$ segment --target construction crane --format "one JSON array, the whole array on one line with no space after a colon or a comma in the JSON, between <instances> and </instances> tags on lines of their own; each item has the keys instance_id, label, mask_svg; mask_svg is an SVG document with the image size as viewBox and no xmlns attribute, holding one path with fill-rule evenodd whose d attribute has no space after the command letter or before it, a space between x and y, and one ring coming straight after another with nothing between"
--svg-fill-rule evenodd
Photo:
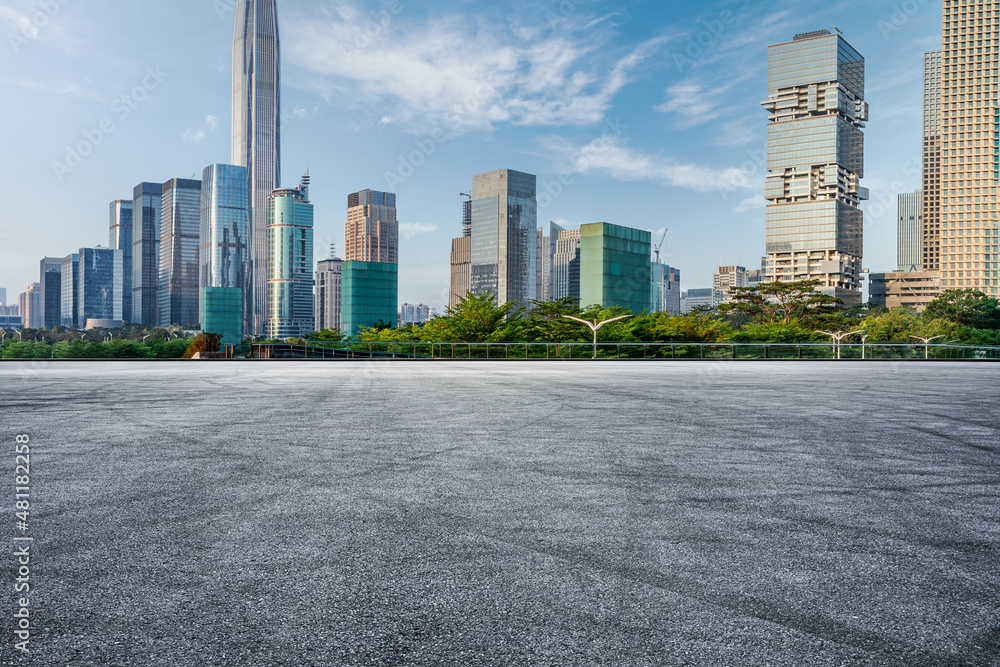
<instances>
[{"instance_id":1,"label":"construction crane","mask_svg":"<svg viewBox=\"0 0 1000 667\"><path fill-rule=\"evenodd\" d=\"M660 242L655 247L655 259L656 263L660 263L660 251L662 246L665 241L668 229L665 228Z\"/></svg>"}]
</instances>

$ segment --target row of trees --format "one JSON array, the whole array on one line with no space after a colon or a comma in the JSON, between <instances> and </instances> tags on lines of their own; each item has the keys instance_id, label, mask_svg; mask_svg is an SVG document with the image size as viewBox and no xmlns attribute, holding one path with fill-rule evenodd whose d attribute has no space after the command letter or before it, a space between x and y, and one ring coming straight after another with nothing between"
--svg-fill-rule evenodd
<instances>
[{"instance_id":1,"label":"row of trees","mask_svg":"<svg viewBox=\"0 0 1000 667\"><path fill-rule=\"evenodd\" d=\"M949 341L981 345L1000 345L1000 303L982 293L966 290L945 291L921 315L904 308L887 309L868 305L846 310L839 299L817 292L818 280L789 283L768 283L754 287L733 289L735 301L714 310L702 310L683 315L645 312L605 326L598 332L600 342L804 342L830 340L819 331L864 331L869 343L914 342L913 336L943 336ZM454 309L422 326L412 325L394 329L382 325L362 330L362 341L507 342L591 342L592 334L586 326L564 316L571 316L597 322L630 313L624 309L593 306L581 310L570 298L549 302L534 302L530 311L511 303L497 306L494 294L468 294ZM340 340L339 331L317 333L312 339Z\"/></svg>"},{"instance_id":2,"label":"row of trees","mask_svg":"<svg viewBox=\"0 0 1000 667\"><path fill-rule=\"evenodd\" d=\"M34 359L45 358L68 359L121 358L146 359L172 359L181 358L192 342L180 326L162 327L145 327L141 325L127 324L119 329L98 329L82 331L59 326L48 329L26 329L18 333L10 330L0 331L0 359Z\"/></svg>"},{"instance_id":3,"label":"row of trees","mask_svg":"<svg viewBox=\"0 0 1000 667\"><path fill-rule=\"evenodd\" d=\"M914 343L914 337L942 337L942 341L976 345L1000 345L1000 302L978 291L950 289L938 296L921 315L904 308L885 309L868 305L844 310L839 299L816 292L817 280L792 283L768 283L753 288L734 288L735 301L714 310L701 310L685 315L644 312L603 327L598 335L599 342L765 342L780 343L829 341L820 331L863 331L870 343ZM551 302L534 302L530 311L513 303L497 305L495 294L468 294L453 310L424 324L393 328L383 323L361 331L361 341L403 342L591 342L592 334L586 326L565 316L572 316L597 323L629 313L623 309L592 306L581 310L570 298ZM193 340L185 336L180 327L152 328L126 324L122 329L81 332L60 327L49 330L24 330L19 338L13 331L2 332L2 359L50 358L181 358L188 353L218 349L218 337L202 336ZM338 342L345 339L340 331L323 330L306 337L312 342ZM307 339L295 339L288 342L305 343Z\"/></svg>"}]
</instances>

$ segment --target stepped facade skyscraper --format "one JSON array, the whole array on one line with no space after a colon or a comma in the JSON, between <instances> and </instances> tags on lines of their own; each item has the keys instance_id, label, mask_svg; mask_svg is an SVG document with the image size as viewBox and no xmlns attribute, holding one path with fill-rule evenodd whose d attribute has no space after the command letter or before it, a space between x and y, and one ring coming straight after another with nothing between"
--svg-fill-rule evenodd
<instances>
[{"instance_id":1,"label":"stepped facade skyscraper","mask_svg":"<svg viewBox=\"0 0 1000 667\"><path fill-rule=\"evenodd\" d=\"M869 197L866 189L860 185L864 164L864 126L869 114L865 97L865 59L840 35L824 30L795 36L792 41L768 47L768 98L763 104L769 115L767 127L766 228L766 273L768 281L781 282L818 279L818 291L841 298L848 306L861 304L860 284L863 243L861 202Z\"/></svg>"},{"instance_id":2,"label":"stepped facade skyscraper","mask_svg":"<svg viewBox=\"0 0 1000 667\"><path fill-rule=\"evenodd\" d=\"M274 190L280 187L280 55L276 0L238 0L233 53L233 124L232 164L246 167L250 197L251 219L249 234L250 249L251 295L246 295L253 303L253 331L248 333L263 334L267 320L267 305L266 301L268 200Z\"/></svg>"}]
</instances>

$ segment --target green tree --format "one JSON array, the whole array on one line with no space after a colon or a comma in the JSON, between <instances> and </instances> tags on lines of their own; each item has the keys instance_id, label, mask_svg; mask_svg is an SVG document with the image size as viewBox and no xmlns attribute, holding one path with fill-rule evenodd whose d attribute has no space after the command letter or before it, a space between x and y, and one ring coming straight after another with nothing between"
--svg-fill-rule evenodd
<instances>
[{"instance_id":1,"label":"green tree","mask_svg":"<svg viewBox=\"0 0 1000 667\"><path fill-rule=\"evenodd\" d=\"M774 322L751 322L733 336L734 342L755 342L788 343L806 342L826 339L821 335L796 323Z\"/></svg>"},{"instance_id":2,"label":"green tree","mask_svg":"<svg viewBox=\"0 0 1000 667\"><path fill-rule=\"evenodd\" d=\"M156 358L167 359L182 359L193 339L183 338L177 338L166 341L158 339L154 341L151 337L147 342L146 346L153 354Z\"/></svg>"},{"instance_id":3,"label":"green tree","mask_svg":"<svg viewBox=\"0 0 1000 667\"><path fill-rule=\"evenodd\" d=\"M529 316L523 323L522 333L525 339L535 342L588 342L591 338L590 334L584 335L585 329L580 323L567 319L565 315L583 317L576 298L564 297L552 302L532 301L534 307Z\"/></svg>"},{"instance_id":4,"label":"green tree","mask_svg":"<svg viewBox=\"0 0 1000 667\"><path fill-rule=\"evenodd\" d=\"M944 291L928 305L923 314L924 318L929 320L941 318L954 322L962 326L978 329L1000 329L1000 302L994 297L990 297L981 291L962 289L950 289Z\"/></svg>"},{"instance_id":5,"label":"green tree","mask_svg":"<svg viewBox=\"0 0 1000 667\"><path fill-rule=\"evenodd\" d=\"M679 316L661 312L641 316L634 321L632 330L636 339L646 342L728 342L733 334L733 329L726 320L714 316L709 312L698 311Z\"/></svg>"},{"instance_id":6,"label":"green tree","mask_svg":"<svg viewBox=\"0 0 1000 667\"><path fill-rule=\"evenodd\" d=\"M341 342L345 340L345 335L338 329L322 329L322 330L314 332L308 336L308 339L313 341L330 342Z\"/></svg>"},{"instance_id":7,"label":"green tree","mask_svg":"<svg viewBox=\"0 0 1000 667\"><path fill-rule=\"evenodd\" d=\"M39 359L48 358L52 355L53 348L45 343L38 341L16 341L6 344L3 348L3 359Z\"/></svg>"},{"instance_id":8,"label":"green tree","mask_svg":"<svg viewBox=\"0 0 1000 667\"><path fill-rule=\"evenodd\" d=\"M899 342L912 343L911 335L919 335L922 328L921 318L905 307L897 307L882 313L870 316L863 320L857 328L865 331L868 336L868 341L875 343Z\"/></svg>"},{"instance_id":9,"label":"green tree","mask_svg":"<svg viewBox=\"0 0 1000 667\"><path fill-rule=\"evenodd\" d=\"M731 292L735 299L734 302L720 306L719 311L723 313L742 311L752 316L755 322L794 324L808 328L821 316L835 313L837 304L842 304L842 299L817 292L816 288L821 282L817 280L806 280L802 281L762 283L756 286L732 288Z\"/></svg>"},{"instance_id":10,"label":"green tree","mask_svg":"<svg viewBox=\"0 0 1000 667\"><path fill-rule=\"evenodd\" d=\"M108 344L113 358L121 358L142 359L156 357L155 352L148 346L132 340L119 339Z\"/></svg>"},{"instance_id":11,"label":"green tree","mask_svg":"<svg viewBox=\"0 0 1000 667\"><path fill-rule=\"evenodd\" d=\"M424 339L442 342L509 342L516 338L525 309L514 301L498 306L495 292L488 291L478 295L469 291L454 308L449 308L443 317L436 318L427 323L424 328Z\"/></svg>"},{"instance_id":12,"label":"green tree","mask_svg":"<svg viewBox=\"0 0 1000 667\"><path fill-rule=\"evenodd\" d=\"M52 350L56 358L71 359L111 358L111 351L109 346L105 344L93 341L88 341L77 338L71 341L64 340L56 343Z\"/></svg>"},{"instance_id":13,"label":"green tree","mask_svg":"<svg viewBox=\"0 0 1000 667\"><path fill-rule=\"evenodd\" d=\"M399 328L394 329L392 328L362 327L359 334L359 340L367 342L417 342L423 340L424 334L423 329L419 326L411 323Z\"/></svg>"}]
</instances>

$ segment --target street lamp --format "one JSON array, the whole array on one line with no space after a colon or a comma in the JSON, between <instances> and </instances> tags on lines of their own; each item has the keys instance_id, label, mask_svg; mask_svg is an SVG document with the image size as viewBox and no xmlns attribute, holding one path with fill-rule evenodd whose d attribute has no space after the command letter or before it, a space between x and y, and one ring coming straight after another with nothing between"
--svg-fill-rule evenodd
<instances>
[{"instance_id":1,"label":"street lamp","mask_svg":"<svg viewBox=\"0 0 1000 667\"><path fill-rule=\"evenodd\" d=\"M590 321L567 315L563 315L564 318L570 319L586 325L593 331L593 359L597 359L597 333L605 324L633 317L633 315L623 315L600 322L595 320L592 324Z\"/></svg>"},{"instance_id":2,"label":"street lamp","mask_svg":"<svg viewBox=\"0 0 1000 667\"><path fill-rule=\"evenodd\" d=\"M864 329L856 331L845 333L841 331L836 332L824 331L816 331L819 333L830 336L836 341L835 343L836 359L840 361L841 357L840 346L841 340L852 335L865 333Z\"/></svg>"},{"instance_id":3,"label":"street lamp","mask_svg":"<svg viewBox=\"0 0 1000 667\"><path fill-rule=\"evenodd\" d=\"M923 337L912 335L909 337L919 340L923 342L925 346L925 360L929 360L929 342L933 340L946 337L942 335L931 337Z\"/></svg>"},{"instance_id":4,"label":"street lamp","mask_svg":"<svg viewBox=\"0 0 1000 667\"><path fill-rule=\"evenodd\" d=\"M17 331L17 333L19 337L19 342L23 342L23 338L22 333L21 331Z\"/></svg>"},{"instance_id":5,"label":"street lamp","mask_svg":"<svg viewBox=\"0 0 1000 667\"><path fill-rule=\"evenodd\" d=\"M866 358L866 341L869 336L867 333L861 337L862 345L862 359L865 360Z\"/></svg>"},{"instance_id":6,"label":"street lamp","mask_svg":"<svg viewBox=\"0 0 1000 667\"><path fill-rule=\"evenodd\" d=\"M142 340L144 342L149 338L151 334L150 334L143 337Z\"/></svg>"}]
</instances>

